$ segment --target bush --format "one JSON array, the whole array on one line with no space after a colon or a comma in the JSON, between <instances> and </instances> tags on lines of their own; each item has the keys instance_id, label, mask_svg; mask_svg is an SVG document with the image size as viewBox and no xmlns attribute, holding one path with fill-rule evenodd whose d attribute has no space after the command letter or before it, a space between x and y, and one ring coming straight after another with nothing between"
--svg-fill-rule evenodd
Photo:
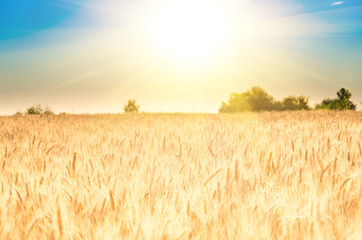
<instances>
[{"instance_id":1,"label":"bush","mask_svg":"<svg viewBox=\"0 0 362 240\"><path fill-rule=\"evenodd\" d=\"M223 102L218 112L234 112L255 111L259 111L268 110L266 111L275 110L295 110L310 109L308 105L308 98L304 96L294 97L296 96L290 96L286 98L281 102L277 101L263 89L260 87L254 87L250 89L250 90L240 94L236 93L231 94L228 103Z\"/></svg>"},{"instance_id":2,"label":"bush","mask_svg":"<svg viewBox=\"0 0 362 240\"><path fill-rule=\"evenodd\" d=\"M140 106L138 105L136 105L136 100L131 99L127 101L129 102L128 103L124 105L123 109L125 113L138 113L139 111Z\"/></svg>"},{"instance_id":3,"label":"bush","mask_svg":"<svg viewBox=\"0 0 362 240\"><path fill-rule=\"evenodd\" d=\"M306 110L310 109L308 103L309 100L308 97L302 96L297 97L293 96L289 96L285 98L282 100L281 105L282 110Z\"/></svg>"},{"instance_id":4,"label":"bush","mask_svg":"<svg viewBox=\"0 0 362 240\"><path fill-rule=\"evenodd\" d=\"M315 108L318 109L338 110L356 110L356 106L352 101L351 103L350 99L352 95L350 91L344 88L341 88L337 93L337 98L333 99L327 98L329 99L324 99L320 104L316 104Z\"/></svg>"},{"instance_id":5,"label":"bush","mask_svg":"<svg viewBox=\"0 0 362 240\"><path fill-rule=\"evenodd\" d=\"M235 93L231 94L228 103L223 102L221 108L220 106L219 112L237 112L252 111L271 110L273 107L274 101L273 97L269 95L266 91L259 87L253 87L252 89L246 92L239 94Z\"/></svg>"},{"instance_id":6,"label":"bush","mask_svg":"<svg viewBox=\"0 0 362 240\"><path fill-rule=\"evenodd\" d=\"M44 107L44 108L39 104L35 105L34 105L26 109L26 114L29 115L41 115L39 114L51 115L55 113L48 107Z\"/></svg>"},{"instance_id":7,"label":"bush","mask_svg":"<svg viewBox=\"0 0 362 240\"><path fill-rule=\"evenodd\" d=\"M13 115L16 116L23 116L24 114L22 112L18 111Z\"/></svg>"}]
</instances>

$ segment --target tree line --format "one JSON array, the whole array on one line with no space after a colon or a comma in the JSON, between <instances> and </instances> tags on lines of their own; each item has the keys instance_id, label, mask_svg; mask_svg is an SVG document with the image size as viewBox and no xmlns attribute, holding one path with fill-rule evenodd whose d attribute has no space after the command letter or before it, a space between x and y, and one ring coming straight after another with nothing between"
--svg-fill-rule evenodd
<instances>
[{"instance_id":1,"label":"tree line","mask_svg":"<svg viewBox=\"0 0 362 240\"><path fill-rule=\"evenodd\" d=\"M290 96L286 97L281 101L276 100L263 89L260 87L252 87L251 89L245 92L241 93L232 93L229 98L228 102L223 102L219 110L220 113L236 112L255 111L269 111L274 110L278 111L291 110L308 110L312 109L309 105L309 98L305 96ZM350 91L342 87L337 93L337 98L331 99L325 99L320 103L315 106L315 109L344 110L356 110L356 106L350 99L352 95Z\"/></svg>"},{"instance_id":2,"label":"tree line","mask_svg":"<svg viewBox=\"0 0 362 240\"><path fill-rule=\"evenodd\" d=\"M39 104L37 104L26 108L25 112L21 112L19 111L14 114L18 116L29 115L54 115L54 113L50 108L49 106L43 106ZM123 109L125 113L138 113L139 111L140 105L138 105L136 104L136 100L130 98L126 104L125 103ZM64 112L58 114L62 115L67 114Z\"/></svg>"},{"instance_id":3,"label":"tree line","mask_svg":"<svg viewBox=\"0 0 362 240\"><path fill-rule=\"evenodd\" d=\"M281 101L276 100L263 89L260 87L253 87L249 90L242 93L232 93L229 98L228 102L223 102L219 110L220 113L243 112L248 111L267 111L304 110L308 110L312 109L309 105L309 98L305 96L291 96L286 97ZM325 99L320 103L315 105L315 109L342 110L356 110L356 105L349 99L353 96L350 91L342 87L337 93L337 97L333 99L329 98ZM55 113L48 107L44 107L38 104L26 109L25 113L18 112L14 115L51 115ZM123 108L125 113L138 113L141 105L137 105L136 100L130 98Z\"/></svg>"}]
</instances>

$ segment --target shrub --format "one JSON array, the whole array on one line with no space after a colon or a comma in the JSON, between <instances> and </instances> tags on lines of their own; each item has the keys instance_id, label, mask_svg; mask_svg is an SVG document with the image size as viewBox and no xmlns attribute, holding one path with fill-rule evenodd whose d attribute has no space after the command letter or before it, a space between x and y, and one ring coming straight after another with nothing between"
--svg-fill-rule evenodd
<instances>
[{"instance_id":1,"label":"shrub","mask_svg":"<svg viewBox=\"0 0 362 240\"><path fill-rule=\"evenodd\" d=\"M36 104L38 105L34 105L26 109L26 114L29 115L41 115L39 114L51 115L55 113L52 111L51 110L48 106L43 108L40 104Z\"/></svg>"},{"instance_id":2,"label":"shrub","mask_svg":"<svg viewBox=\"0 0 362 240\"><path fill-rule=\"evenodd\" d=\"M130 99L129 99L127 104L124 105L123 109L125 113L138 113L139 111L140 106L138 105L136 105L136 100Z\"/></svg>"},{"instance_id":3,"label":"shrub","mask_svg":"<svg viewBox=\"0 0 362 240\"><path fill-rule=\"evenodd\" d=\"M356 110L356 106L352 101L351 103L350 99L352 95L350 91L344 88L341 88L337 93L337 98L333 99L327 98L329 99L324 99L320 104L316 104L315 108L318 109L338 110Z\"/></svg>"},{"instance_id":4,"label":"shrub","mask_svg":"<svg viewBox=\"0 0 362 240\"><path fill-rule=\"evenodd\" d=\"M282 109L283 110L306 110L310 109L308 103L309 100L308 97L302 96L297 97L293 96L289 96L285 98L284 98L282 102L281 101Z\"/></svg>"},{"instance_id":5,"label":"shrub","mask_svg":"<svg viewBox=\"0 0 362 240\"><path fill-rule=\"evenodd\" d=\"M255 111L259 111L268 110L266 111L275 110L295 110L310 109L308 103L309 100L308 97L302 96L297 97L293 96L289 96L282 101L281 102L277 101L263 89L260 87L254 87L250 89L250 90L240 94L236 93L231 94L228 103L223 102L218 112L234 112Z\"/></svg>"}]
</instances>

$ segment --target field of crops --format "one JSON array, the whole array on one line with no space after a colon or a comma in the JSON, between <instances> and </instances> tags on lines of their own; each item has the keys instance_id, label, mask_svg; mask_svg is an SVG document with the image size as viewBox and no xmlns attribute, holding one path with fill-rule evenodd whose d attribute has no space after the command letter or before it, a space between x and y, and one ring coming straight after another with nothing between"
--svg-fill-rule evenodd
<instances>
[{"instance_id":1,"label":"field of crops","mask_svg":"<svg viewBox=\"0 0 362 240\"><path fill-rule=\"evenodd\" d=\"M0 239L357 239L362 239L362 112L349 112L308 111L304 112L274 112L239 114L135 114L99 115L23 116L0 117Z\"/></svg>"}]
</instances>

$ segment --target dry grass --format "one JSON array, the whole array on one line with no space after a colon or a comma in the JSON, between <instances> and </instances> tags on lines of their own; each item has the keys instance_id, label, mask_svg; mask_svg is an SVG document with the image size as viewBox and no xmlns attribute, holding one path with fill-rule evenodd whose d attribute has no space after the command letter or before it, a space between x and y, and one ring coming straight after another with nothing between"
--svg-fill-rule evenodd
<instances>
[{"instance_id":1,"label":"dry grass","mask_svg":"<svg viewBox=\"0 0 362 240\"><path fill-rule=\"evenodd\" d=\"M361 239L362 233L362 173L362 112L317 112L292 112L226 115L172 114L105 115L0 117L0 239L215 239Z\"/></svg>"}]
</instances>

